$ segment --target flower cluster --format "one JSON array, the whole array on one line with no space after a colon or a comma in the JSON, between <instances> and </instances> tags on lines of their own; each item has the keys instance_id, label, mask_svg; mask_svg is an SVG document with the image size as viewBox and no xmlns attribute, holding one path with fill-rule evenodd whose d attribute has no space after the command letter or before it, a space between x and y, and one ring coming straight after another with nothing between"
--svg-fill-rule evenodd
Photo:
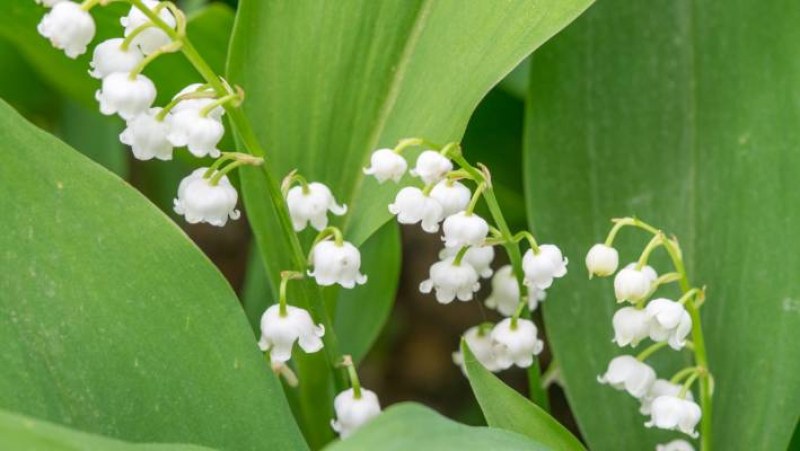
<instances>
[{"instance_id":1,"label":"flower cluster","mask_svg":"<svg viewBox=\"0 0 800 451\"><path fill-rule=\"evenodd\" d=\"M612 319L614 335L613 342L621 348L638 346L640 342L649 339L654 343L636 356L624 355L613 358L604 374L598 377L599 382L628 393L640 402L640 413L651 416L644 426L680 431L694 438L700 436L695 429L702 417L701 407L695 401L690 387L699 378L710 379L703 349L700 354L696 346L686 339L695 326L690 311L696 311L705 299L705 289L690 288L677 241L666 237L662 232L634 218L617 219L605 243L595 244L587 254L585 262L590 276L610 276L616 273L613 285L617 302L630 304L617 310ZM633 226L649 232L652 238L637 261L629 264L617 272L619 264L619 255L612 245L617 234L623 226ZM697 365L683 369L670 379L660 379L653 368L644 361L654 353L666 347L678 351L688 348L694 350ZM648 263L651 252L663 246L671 258L676 270L660 276ZM683 294L677 301L664 297L651 299L660 286L680 280ZM664 445L660 445L658 449L694 449L688 442L677 440ZM701 394L703 399L711 394L705 392L706 384L702 383Z\"/></svg>"},{"instance_id":2,"label":"flower cluster","mask_svg":"<svg viewBox=\"0 0 800 451\"><path fill-rule=\"evenodd\" d=\"M418 156L410 173L420 184L402 187L388 208L400 224L419 224L425 232L436 233L441 230L444 247L429 270L429 278L419 283L421 293L433 293L439 303L448 304L457 299L465 302L473 300L481 285L481 279L491 278L492 293L484 302L507 318L494 325L488 322L465 331L464 338L481 363L493 372L514 366L528 367L543 348L543 342L538 339L538 329L531 320L520 318L523 308L534 311L555 279L565 276L567 262L558 247L548 244L538 245L530 233L524 232L515 236L494 226L474 211L481 197L494 200L490 175L485 167L476 168L464 159L457 142L438 147L418 138L400 140L396 147L378 149L372 153L369 166L362 171L366 174L374 176L379 184L391 180L399 183L410 167L401 153L413 146L426 146ZM511 248L518 258L516 271L512 265L503 266L496 273L492 268L496 244ZM499 208L489 207L493 222L504 224ZM520 259L518 244L524 238L530 242L530 248ZM460 352L455 352L454 361L460 365L464 364ZM474 192L465 182L476 184Z\"/></svg>"},{"instance_id":3,"label":"flower cluster","mask_svg":"<svg viewBox=\"0 0 800 451\"><path fill-rule=\"evenodd\" d=\"M236 219L240 216L236 206L238 195L225 174L243 164L259 165L263 160L244 154L222 153L218 146L226 131L222 121L226 105L236 106L243 100L243 93L220 81L218 87L201 83L191 84L176 94L168 104L162 107L153 106L158 92L152 80L142 73L148 64L163 54L178 51L185 43L185 16L173 3L154 0L135 0L126 16L120 19L122 36L101 42L94 48L89 74L102 84L95 96L102 114L117 115L127 124L119 138L122 143L130 147L134 158L141 160L172 160L175 148L185 147L192 156L219 158L211 167L198 169L181 181L173 209L190 223L203 222L223 227L229 219ZM72 59L85 53L95 34L95 25L90 9L107 1L87 0L80 4L67 0L46 0L40 3L52 9L44 15L38 27L39 32ZM231 162L226 168L220 167L225 162Z\"/></svg>"}]
</instances>

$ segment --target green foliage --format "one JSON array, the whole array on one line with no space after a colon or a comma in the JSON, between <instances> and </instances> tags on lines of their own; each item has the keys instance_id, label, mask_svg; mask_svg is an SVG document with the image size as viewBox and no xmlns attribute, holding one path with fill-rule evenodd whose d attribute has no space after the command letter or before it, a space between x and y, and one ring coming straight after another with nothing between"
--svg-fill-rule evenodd
<instances>
[{"instance_id":1,"label":"green foliage","mask_svg":"<svg viewBox=\"0 0 800 451\"><path fill-rule=\"evenodd\" d=\"M677 234L686 253L690 275L697 284L708 284L708 299L702 311L712 374L715 378L713 423L714 449L786 449L800 411L800 360L787 357L800 355L800 314L796 276L800 261L800 242L793 234L800 222L800 192L792 184L800 168L800 113L800 65L796 56L800 50L800 10L792 2L686 1L629 2L612 0L601 3L532 58L526 162L531 220L542 241L559 243L572 261L570 277L555 286L544 308L550 341L562 366L568 397L590 447L599 450L643 449L668 436L643 429L636 402L626 395L592 382L612 356L622 353L611 342L611 316L615 308L610 280L588 282L583 276L582 260L591 244L603 239L610 225L609 218L634 214ZM626 231L621 247L622 264L637 257L643 244ZM677 369L677 359L657 361L662 377Z\"/></svg>"},{"instance_id":2,"label":"green foliage","mask_svg":"<svg viewBox=\"0 0 800 451\"><path fill-rule=\"evenodd\" d=\"M0 169L0 208L4 212L5 230L0 240L4 255L0 268L4 278L0 323L0 341L5 349L0 356L0 407L91 432L132 441L188 442L237 449L301 449L305 446L283 398L277 380L263 360L232 290L214 267L177 227L127 184L27 122L4 103L0 105L0 146L7 157Z\"/></svg>"}]
</instances>

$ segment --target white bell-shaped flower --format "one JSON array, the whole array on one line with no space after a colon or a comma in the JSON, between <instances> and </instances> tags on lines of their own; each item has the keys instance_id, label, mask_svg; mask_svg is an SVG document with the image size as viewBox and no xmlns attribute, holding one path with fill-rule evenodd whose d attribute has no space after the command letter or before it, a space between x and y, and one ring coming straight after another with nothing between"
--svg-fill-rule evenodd
<instances>
[{"instance_id":1,"label":"white bell-shaped flower","mask_svg":"<svg viewBox=\"0 0 800 451\"><path fill-rule=\"evenodd\" d=\"M102 79L110 74L119 72L126 73L130 73L140 64L144 57L138 47L131 46L123 50L122 45L125 39L119 38L114 38L105 41L99 44L94 48L92 61L89 63L92 68L89 72L91 76L98 79Z\"/></svg>"},{"instance_id":2,"label":"white bell-shaped flower","mask_svg":"<svg viewBox=\"0 0 800 451\"><path fill-rule=\"evenodd\" d=\"M648 337L650 333L650 317L644 310L631 307L624 307L615 312L612 322L615 335L612 341L621 347L629 346L636 347L640 341Z\"/></svg>"},{"instance_id":3,"label":"white bell-shaped flower","mask_svg":"<svg viewBox=\"0 0 800 451\"><path fill-rule=\"evenodd\" d=\"M470 190L463 184L457 181L447 180L442 180L433 187L429 196L438 201L442 205L444 217L453 215L466 209L470 202L472 194Z\"/></svg>"},{"instance_id":4,"label":"white bell-shaped flower","mask_svg":"<svg viewBox=\"0 0 800 451\"><path fill-rule=\"evenodd\" d=\"M611 275L617 270L619 263L618 251L614 248L601 243L597 243L589 251L585 259L585 263L589 273L590 277L594 275L603 277Z\"/></svg>"},{"instance_id":5,"label":"white bell-shaped flower","mask_svg":"<svg viewBox=\"0 0 800 451\"><path fill-rule=\"evenodd\" d=\"M431 150L426 150L421 153L417 159L415 168L410 171L411 175L420 178L424 183L429 184L438 182L444 178L453 168L452 162L438 152Z\"/></svg>"},{"instance_id":6,"label":"white bell-shaped flower","mask_svg":"<svg viewBox=\"0 0 800 451\"><path fill-rule=\"evenodd\" d=\"M662 379L657 379L653 384L648 392L641 400L640 413L648 416L651 412L651 407L654 399L660 396L678 396L682 389L682 385L672 383L668 380ZM686 399L693 400L693 396L691 392L686 392Z\"/></svg>"},{"instance_id":7,"label":"white bell-shaped flower","mask_svg":"<svg viewBox=\"0 0 800 451\"><path fill-rule=\"evenodd\" d=\"M171 109L171 113L176 114L182 111L189 110L194 110L199 111L215 101L217 97L203 97L199 98L188 98L180 101ZM214 93L211 90L205 89L205 85L199 83L195 83L187 86L177 93L173 98L174 100L183 95L202 92L205 93ZM218 120L224 115L225 111L221 104L211 109L208 116Z\"/></svg>"},{"instance_id":8,"label":"white bell-shaped flower","mask_svg":"<svg viewBox=\"0 0 800 451\"><path fill-rule=\"evenodd\" d=\"M439 223L444 218L443 213L443 209L439 202L425 194L419 188L413 187L404 187L397 194L394 202L388 206L390 213L397 216L397 221L402 224L415 224L421 222L421 226L424 231L430 233L438 232L439 228Z\"/></svg>"},{"instance_id":9,"label":"white bell-shaped flower","mask_svg":"<svg viewBox=\"0 0 800 451\"><path fill-rule=\"evenodd\" d=\"M494 350L498 365L503 369L515 365L522 368L528 368L533 362L533 356L538 355L543 349L543 342L538 339L538 330L533 322L525 319L517 319L516 327L512 327L512 318L506 318L500 322L492 329L491 336L495 343Z\"/></svg>"},{"instance_id":10,"label":"white bell-shaped flower","mask_svg":"<svg viewBox=\"0 0 800 451\"><path fill-rule=\"evenodd\" d=\"M321 339L324 335L325 330L323 324L315 325L310 315L306 310L292 306L286 306L286 316L281 316L280 311L280 305L276 304L269 307L262 316L260 321L261 337L258 343L259 347L262 351L270 351L271 362L286 362L291 358L292 350L295 341L307 353L313 353L322 349L323 343Z\"/></svg>"},{"instance_id":11,"label":"white bell-shaped flower","mask_svg":"<svg viewBox=\"0 0 800 451\"><path fill-rule=\"evenodd\" d=\"M317 284L324 286L329 286L337 283L345 288L352 288L357 284L365 284L368 277L360 273L361 257L359 250L353 245L346 241L339 244L329 240L325 240L316 244L312 250L310 262L314 269L307 273L315 279Z\"/></svg>"},{"instance_id":12,"label":"white bell-shaped flower","mask_svg":"<svg viewBox=\"0 0 800 451\"><path fill-rule=\"evenodd\" d=\"M485 331L479 326L475 326L468 329L463 335L463 337L470 350L476 358L484 367L490 371L495 372L502 369L498 364L494 351L495 344L491 336L490 331ZM466 376L466 372L463 355L460 350L452 354L454 364L459 365Z\"/></svg>"},{"instance_id":13,"label":"white bell-shaped flower","mask_svg":"<svg viewBox=\"0 0 800 451\"><path fill-rule=\"evenodd\" d=\"M169 132L166 137L174 146L179 147L186 146L190 153L199 158L210 156L214 159L222 154L217 147L224 134L224 127L219 119L209 116L200 115L200 110L186 109L169 115Z\"/></svg>"},{"instance_id":14,"label":"white bell-shaped flower","mask_svg":"<svg viewBox=\"0 0 800 451\"><path fill-rule=\"evenodd\" d=\"M240 212L235 209L238 198L238 194L226 176L221 177L217 185L212 185L209 179L202 177L209 168L199 168L181 181L178 190L178 196L174 201L174 212L184 216L187 222L194 224L195 223L205 222L215 226L224 226L229 218L236 221L240 216Z\"/></svg>"},{"instance_id":15,"label":"white bell-shaped flower","mask_svg":"<svg viewBox=\"0 0 800 451\"><path fill-rule=\"evenodd\" d=\"M490 246L480 246L478 247L469 247L464 255L462 260L474 268L481 278L486 278L492 277L493 272L491 265L495 255L494 247ZM444 247L439 254L439 258L442 259L449 257L455 257L461 248L450 247L452 248Z\"/></svg>"},{"instance_id":16,"label":"white bell-shaped flower","mask_svg":"<svg viewBox=\"0 0 800 451\"><path fill-rule=\"evenodd\" d=\"M610 385L617 389L626 391L635 398L640 399L648 393L656 378L656 373L650 366L629 355L622 355L612 359L605 374L598 377L598 382Z\"/></svg>"},{"instance_id":17,"label":"white bell-shaped flower","mask_svg":"<svg viewBox=\"0 0 800 451\"><path fill-rule=\"evenodd\" d=\"M363 169L363 173L367 175L373 175L379 183L383 183L388 180L392 180L398 183L407 170L408 166L406 160L400 155L391 149L383 148L373 152L370 159L370 166Z\"/></svg>"},{"instance_id":18,"label":"white bell-shaped flower","mask_svg":"<svg viewBox=\"0 0 800 451\"><path fill-rule=\"evenodd\" d=\"M681 439L677 439L664 444L660 444L656 445L656 451L695 451L695 450L691 443Z\"/></svg>"},{"instance_id":19,"label":"white bell-shaped flower","mask_svg":"<svg viewBox=\"0 0 800 451\"><path fill-rule=\"evenodd\" d=\"M374 392L360 387L360 398L356 398L354 389L351 388L338 394L334 400L334 408L336 415L336 419L331 421L332 428L344 439L350 435L358 428L377 416L381 413L381 407L377 396Z\"/></svg>"},{"instance_id":20,"label":"white bell-shaped flower","mask_svg":"<svg viewBox=\"0 0 800 451\"><path fill-rule=\"evenodd\" d=\"M443 226L443 240L446 247L459 248L466 246L470 246L475 247L482 246L489 232L489 225L483 218L476 214L462 211L447 217L444 221Z\"/></svg>"},{"instance_id":21,"label":"white bell-shaped flower","mask_svg":"<svg viewBox=\"0 0 800 451\"><path fill-rule=\"evenodd\" d=\"M36 0L36 3L44 6L48 8L50 8L56 5L56 4L68 0Z\"/></svg>"},{"instance_id":22,"label":"white bell-shaped flower","mask_svg":"<svg viewBox=\"0 0 800 451\"><path fill-rule=\"evenodd\" d=\"M645 423L645 427L655 427L668 430L678 430L694 438L700 435L694 430L702 416L701 408L695 402L675 396L663 395L654 399L651 406L651 420Z\"/></svg>"},{"instance_id":23,"label":"white bell-shaped flower","mask_svg":"<svg viewBox=\"0 0 800 451\"><path fill-rule=\"evenodd\" d=\"M686 343L686 338L692 328L692 320L690 316L683 305L678 302L663 298L659 298L653 300L648 303L645 309L647 315L651 318L649 330L649 335L651 339L657 342L668 341L670 347L676 350L682 349Z\"/></svg>"},{"instance_id":24,"label":"white bell-shaped flower","mask_svg":"<svg viewBox=\"0 0 800 451\"><path fill-rule=\"evenodd\" d=\"M152 81L144 75L138 74L132 80L128 73L112 73L103 79L101 89L97 91L95 97L99 101L101 113L108 115L117 114L124 119L128 120L147 111L153 103L156 97L156 88Z\"/></svg>"},{"instance_id":25,"label":"white bell-shaped flower","mask_svg":"<svg viewBox=\"0 0 800 451\"><path fill-rule=\"evenodd\" d=\"M37 28L39 33L50 41L55 48L63 50L67 57L74 59L86 52L87 46L94 37L96 29L94 20L90 14L82 8L81 4L69 1L52 4L52 9L44 15Z\"/></svg>"},{"instance_id":26,"label":"white bell-shaped flower","mask_svg":"<svg viewBox=\"0 0 800 451\"><path fill-rule=\"evenodd\" d=\"M152 26L138 33L133 39L132 44L139 47L145 55L149 54L162 47L171 43L171 39L165 31L155 26ZM143 25L152 22L144 13L134 6L126 16L121 17L120 22L125 29L124 34L127 38L134 30ZM176 27L176 20L168 8L162 8L158 14L159 18L172 28ZM156 0L142 0L148 9L153 10L158 6L160 2Z\"/></svg>"},{"instance_id":27,"label":"white bell-shaped flower","mask_svg":"<svg viewBox=\"0 0 800 451\"><path fill-rule=\"evenodd\" d=\"M550 244L544 244L539 246L539 253L535 254L532 249L527 250L523 258L523 268L525 275L524 281L527 286L532 287L537 287L543 290L548 288L552 285L553 279L563 277L567 272L568 259L564 258L560 250L557 246Z\"/></svg>"},{"instance_id":28,"label":"white bell-shaped flower","mask_svg":"<svg viewBox=\"0 0 800 451\"><path fill-rule=\"evenodd\" d=\"M331 191L326 185L317 182L313 182L303 186L294 186L288 191L286 199L289 211L295 231L303 231L309 223L313 228L319 231L323 230L328 224L327 212L329 211L338 216L344 215L347 211L346 205L341 205L337 204Z\"/></svg>"},{"instance_id":29,"label":"white bell-shaped flower","mask_svg":"<svg viewBox=\"0 0 800 451\"><path fill-rule=\"evenodd\" d=\"M444 304L448 304L457 298L461 301L469 301L473 299L473 294L479 290L480 286L478 274L472 266L462 260L461 265L455 265L453 256L435 263L430 267L429 278L421 283L419 287L420 292L427 294L435 290L435 295L438 302Z\"/></svg>"},{"instance_id":30,"label":"white bell-shaped flower","mask_svg":"<svg viewBox=\"0 0 800 451\"><path fill-rule=\"evenodd\" d=\"M627 301L634 303L644 299L650 292L658 276L654 269L649 266L645 266L640 270L636 269L637 263L631 263L621 270L616 276L614 280L614 284L615 294L618 302Z\"/></svg>"},{"instance_id":31,"label":"white bell-shaped flower","mask_svg":"<svg viewBox=\"0 0 800 451\"><path fill-rule=\"evenodd\" d=\"M169 132L169 126L167 120L158 120L156 117L162 108L152 108L148 111L138 115L127 121L127 126L124 131L120 134L120 141L124 144L131 146L132 152L135 158L139 160L149 160L155 158L166 161L172 159L173 151L173 145L166 139Z\"/></svg>"},{"instance_id":32,"label":"white bell-shaped flower","mask_svg":"<svg viewBox=\"0 0 800 451\"><path fill-rule=\"evenodd\" d=\"M490 308L497 310L501 315L508 316L513 315L519 305L520 299L519 287L516 279L513 274L513 269L511 265L505 265L498 270L494 275L491 283L492 291L485 301L485 305ZM538 309L538 304L546 298L546 292L534 286L529 288L528 293L528 306L531 311Z\"/></svg>"}]
</instances>

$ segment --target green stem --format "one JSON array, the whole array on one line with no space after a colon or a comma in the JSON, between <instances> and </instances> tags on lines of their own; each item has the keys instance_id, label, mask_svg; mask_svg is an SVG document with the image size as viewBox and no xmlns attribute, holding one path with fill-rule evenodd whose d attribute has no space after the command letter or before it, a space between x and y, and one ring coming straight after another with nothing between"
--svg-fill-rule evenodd
<instances>
[{"instance_id":1,"label":"green stem","mask_svg":"<svg viewBox=\"0 0 800 451\"><path fill-rule=\"evenodd\" d=\"M218 169L224 162L236 158L233 152L224 152L221 157L216 160L203 174L203 178L210 178Z\"/></svg>"},{"instance_id":2,"label":"green stem","mask_svg":"<svg viewBox=\"0 0 800 451\"><path fill-rule=\"evenodd\" d=\"M670 380L670 383L675 384L679 383L682 379L693 373L697 372L697 367L688 367L681 370L674 374Z\"/></svg>"},{"instance_id":3,"label":"green stem","mask_svg":"<svg viewBox=\"0 0 800 451\"><path fill-rule=\"evenodd\" d=\"M480 199L481 195L486 188L486 182L481 182L483 183L479 183L465 211L465 215L472 215L475 208L479 199Z\"/></svg>"},{"instance_id":4,"label":"green stem","mask_svg":"<svg viewBox=\"0 0 800 451\"><path fill-rule=\"evenodd\" d=\"M645 248L642 253L638 261L636 266L636 270L639 271L647 264L649 258L652 253L658 246L662 245L664 240L663 235L659 232L650 240Z\"/></svg>"},{"instance_id":5,"label":"green stem","mask_svg":"<svg viewBox=\"0 0 800 451\"><path fill-rule=\"evenodd\" d=\"M243 165L248 164L242 160L237 160L220 170L211 178L209 182L212 186L217 186L221 178L225 176L234 169Z\"/></svg>"},{"instance_id":6,"label":"green stem","mask_svg":"<svg viewBox=\"0 0 800 451\"><path fill-rule=\"evenodd\" d=\"M362 396L361 386L359 378L353 362L352 363L352 359L349 355L344 357L345 365L347 368L350 381L353 391L353 395L354 399L360 399Z\"/></svg>"},{"instance_id":7,"label":"green stem","mask_svg":"<svg viewBox=\"0 0 800 451\"><path fill-rule=\"evenodd\" d=\"M201 117L207 117L210 112L215 108L226 104L232 101L240 100L239 94L233 93L218 98L206 105L198 112Z\"/></svg>"},{"instance_id":8,"label":"green stem","mask_svg":"<svg viewBox=\"0 0 800 451\"><path fill-rule=\"evenodd\" d=\"M175 51L179 49L181 45L181 41L176 41L154 51L148 55L130 72L129 77L130 80L135 80L137 77L146 67L148 65L157 58L165 53L170 53Z\"/></svg>"},{"instance_id":9,"label":"green stem","mask_svg":"<svg viewBox=\"0 0 800 451\"><path fill-rule=\"evenodd\" d=\"M655 343L651 345L640 353L636 358L638 361L642 362L654 354L654 353L663 348L669 343L666 342L658 342L660 343Z\"/></svg>"},{"instance_id":10,"label":"green stem","mask_svg":"<svg viewBox=\"0 0 800 451\"><path fill-rule=\"evenodd\" d=\"M459 249L453 261L453 265L456 266L460 266L461 262L466 254L470 247L471 246L464 246Z\"/></svg>"},{"instance_id":11,"label":"green stem","mask_svg":"<svg viewBox=\"0 0 800 451\"><path fill-rule=\"evenodd\" d=\"M122 51L128 51L130 46L135 38L144 31L155 26L153 23L148 22L137 27L129 34L124 39L120 47Z\"/></svg>"}]
</instances>

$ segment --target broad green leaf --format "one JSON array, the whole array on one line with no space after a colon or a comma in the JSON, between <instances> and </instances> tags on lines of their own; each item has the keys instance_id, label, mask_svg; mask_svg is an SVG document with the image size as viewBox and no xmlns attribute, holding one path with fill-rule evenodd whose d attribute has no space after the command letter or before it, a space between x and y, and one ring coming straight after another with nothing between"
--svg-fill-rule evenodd
<instances>
[{"instance_id":1,"label":"broad green leaf","mask_svg":"<svg viewBox=\"0 0 800 451\"><path fill-rule=\"evenodd\" d=\"M475 357L466 343L462 340L461 349L464 356L465 368L473 391L489 426L507 430L527 436L554 449L566 451L571 450L583 450L584 448L578 439L546 412L529 400L506 385L483 366Z\"/></svg>"},{"instance_id":2,"label":"broad green leaf","mask_svg":"<svg viewBox=\"0 0 800 451\"><path fill-rule=\"evenodd\" d=\"M123 178L127 178L128 172L129 153L119 141L119 135L123 128L119 121L105 117L97 113L96 109L89 109L75 102L67 100L63 102L60 124L57 125L58 133L65 142L91 159Z\"/></svg>"},{"instance_id":3,"label":"broad green leaf","mask_svg":"<svg viewBox=\"0 0 800 451\"><path fill-rule=\"evenodd\" d=\"M52 99L53 94L44 82L27 62L17 48L8 40L0 36L0 65L3 69L0 73L0 97L20 111L31 120L37 123L41 123L51 119Z\"/></svg>"},{"instance_id":4,"label":"broad green leaf","mask_svg":"<svg viewBox=\"0 0 800 451\"><path fill-rule=\"evenodd\" d=\"M611 343L611 316L615 307L610 280L587 281L582 263L586 250L608 233L609 218L635 214L679 236L694 283L708 286L708 299L702 311L711 369L716 381L712 419L714 449L786 449L800 412L800 360L788 357L800 355L800 315L797 270L800 265L800 243L794 235L800 223L800 193L792 183L800 168L800 28L800 9L791 1L759 2L736 0L630 2L612 0L603 2L533 58L527 137L527 175L532 221L541 240L561 244L572 262L570 275L555 285L544 307L549 336L566 382L567 394L590 448L601 450L643 449L675 436L645 430L633 399L593 382L612 356L623 353ZM641 234L633 246L633 232L623 233L622 262L635 260L644 243ZM675 360L657 368L662 377L677 369Z\"/></svg>"},{"instance_id":5,"label":"broad green leaf","mask_svg":"<svg viewBox=\"0 0 800 451\"><path fill-rule=\"evenodd\" d=\"M89 432L132 441L186 442L233 449L301 449L305 448L276 380L261 356L235 295L219 272L171 221L123 181L25 121L3 102L0 106L0 148L6 157L0 168L0 208L4 212L5 230L0 239L3 256L0 266L4 279L3 295L0 299L0 339L4 349L0 357L0 407Z\"/></svg>"},{"instance_id":6,"label":"broad green leaf","mask_svg":"<svg viewBox=\"0 0 800 451\"><path fill-rule=\"evenodd\" d=\"M462 451L543 450L552 449L518 434L494 428L468 426L454 422L423 406L411 403L403 403L391 407L379 416L357 430L353 435L326 448L329 451L358 451L365 450L400 451L410 450L441 451L458 450Z\"/></svg>"},{"instance_id":7,"label":"broad green leaf","mask_svg":"<svg viewBox=\"0 0 800 451\"><path fill-rule=\"evenodd\" d=\"M72 451L76 450L119 451L209 451L211 448L185 444L158 444L152 443L136 444L121 441L94 434L90 434L32 418L0 410L0 448L17 451Z\"/></svg>"}]
</instances>

